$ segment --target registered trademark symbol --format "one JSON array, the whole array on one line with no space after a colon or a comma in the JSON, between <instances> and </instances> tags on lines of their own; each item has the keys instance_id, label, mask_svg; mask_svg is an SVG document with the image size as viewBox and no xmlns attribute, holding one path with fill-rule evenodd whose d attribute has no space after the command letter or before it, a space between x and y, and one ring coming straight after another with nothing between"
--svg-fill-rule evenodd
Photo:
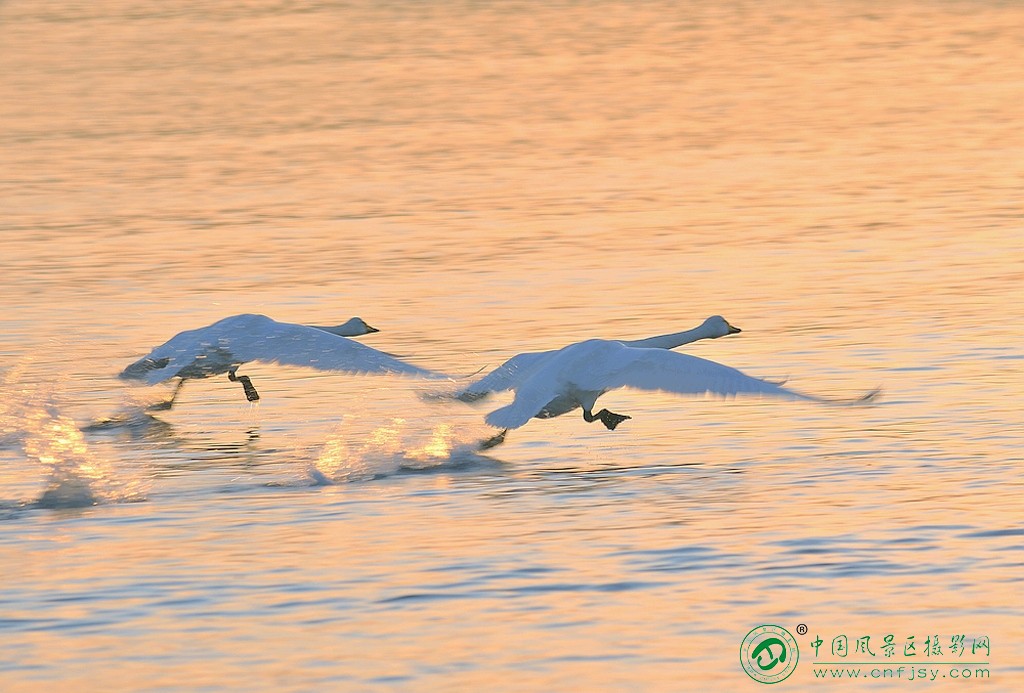
<instances>
[{"instance_id":1,"label":"registered trademark symbol","mask_svg":"<svg viewBox=\"0 0 1024 693\"><path fill-rule=\"evenodd\" d=\"M808 632L808 628L806 624L801 623L796 626L796 632L800 635L804 635Z\"/></svg>"}]
</instances>

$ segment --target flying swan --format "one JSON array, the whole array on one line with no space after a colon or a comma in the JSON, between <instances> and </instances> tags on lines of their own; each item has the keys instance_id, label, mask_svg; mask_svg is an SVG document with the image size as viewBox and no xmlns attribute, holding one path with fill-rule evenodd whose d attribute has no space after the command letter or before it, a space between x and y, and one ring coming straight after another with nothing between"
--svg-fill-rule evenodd
<instances>
[{"instance_id":1,"label":"flying swan","mask_svg":"<svg viewBox=\"0 0 1024 693\"><path fill-rule=\"evenodd\" d=\"M736 369L705 359L660 348L639 348L619 341L589 340L568 346L554 353L527 374L518 378L513 388L516 393L513 402L488 414L485 423L504 430L496 438L508 430L520 427L534 417L540 417L552 401L569 403L583 408L583 417L586 422L600 421L610 430L631 417L603 409L594 414L593 409L598 398L607 391L623 387L695 395L707 394L725 396L748 394L814 401L847 404L868 402L878 394L878 389L853 400L831 399L800 393L770 382L749 376Z\"/></svg>"},{"instance_id":2,"label":"flying swan","mask_svg":"<svg viewBox=\"0 0 1024 693\"><path fill-rule=\"evenodd\" d=\"M392 373L435 379L448 377L410 364L347 338L380 331L356 317L334 327L312 326L279 322L263 315L242 314L228 317L203 328L181 332L143 358L126 367L119 375L121 379L154 384L176 377L180 380L170 400L153 408L170 409L186 381L227 373L229 380L241 383L248 401L257 401L260 397L249 377L236 375L237 370L244 362L257 361L357 374Z\"/></svg>"},{"instance_id":3,"label":"flying swan","mask_svg":"<svg viewBox=\"0 0 1024 693\"><path fill-rule=\"evenodd\" d=\"M516 389L532 372L560 352L556 349L542 352L526 352L511 358L482 378L452 396L469 403L484 399L492 393ZM713 339L742 332L740 328L733 326L719 314L706 318L698 327L683 331L637 340L617 340L628 347L670 349L704 339ZM574 410L580 406L572 397L560 395L552 399L536 414L536 418L553 418ZM480 444L482 449L488 449L504 442L506 431L502 432Z\"/></svg>"},{"instance_id":4,"label":"flying swan","mask_svg":"<svg viewBox=\"0 0 1024 693\"><path fill-rule=\"evenodd\" d=\"M492 393L515 389L536 369L561 351L557 349L548 351L521 353L507 360L500 366L453 396L465 402L473 402L486 398ZM637 340L616 340L629 347L671 349L704 339L713 339L742 332L740 328L734 326L721 316L716 315L707 318L697 327L689 330ZM551 418L571 411L579 406L565 398L555 398L538 413L538 418Z\"/></svg>"}]
</instances>

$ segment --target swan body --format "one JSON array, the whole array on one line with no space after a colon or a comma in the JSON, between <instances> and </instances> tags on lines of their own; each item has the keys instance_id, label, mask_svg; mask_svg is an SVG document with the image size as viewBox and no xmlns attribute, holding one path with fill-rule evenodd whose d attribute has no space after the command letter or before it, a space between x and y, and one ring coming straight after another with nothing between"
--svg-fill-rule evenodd
<instances>
[{"instance_id":1,"label":"swan body","mask_svg":"<svg viewBox=\"0 0 1024 693\"><path fill-rule=\"evenodd\" d=\"M801 393L770 382L749 376L734 368L701 358L660 348L638 348L619 341L589 340L565 347L545 359L528 374L518 379L514 387L516 394L512 403L491 412L485 419L489 425L507 430L520 427L534 417L541 417L552 402L582 407L584 419L588 422L599 420L610 430L629 417L602 410L595 415L593 409L598 398L607 391L623 387L688 395L706 394L724 396L747 394L821 402L846 403L865 402L876 396L877 390L857 400L834 400Z\"/></svg>"},{"instance_id":2,"label":"swan body","mask_svg":"<svg viewBox=\"0 0 1024 693\"><path fill-rule=\"evenodd\" d=\"M202 328L181 332L143 358L126 367L118 376L122 379L154 384L176 377L181 379L172 399L158 408L169 408L186 380L202 378L227 373L230 380L241 382L249 401L256 401L259 396L248 377L235 375L239 366L251 360L357 374L392 373L429 378L442 378L446 376L407 363L387 354L347 338L379 331L357 317L335 327L319 327L279 322L263 315L243 314L228 317Z\"/></svg>"},{"instance_id":3,"label":"swan body","mask_svg":"<svg viewBox=\"0 0 1024 693\"><path fill-rule=\"evenodd\" d=\"M462 401L471 402L485 398L491 393L515 389L563 349L540 352L526 352L513 357L476 382L471 384L455 396ZM721 316L716 315L706 318L701 325L689 330L637 340L617 340L626 347L670 349L704 339L713 339L743 331L732 325ZM561 394L554 397L535 414L539 418L551 418L565 414L581 406L570 396Z\"/></svg>"}]
</instances>

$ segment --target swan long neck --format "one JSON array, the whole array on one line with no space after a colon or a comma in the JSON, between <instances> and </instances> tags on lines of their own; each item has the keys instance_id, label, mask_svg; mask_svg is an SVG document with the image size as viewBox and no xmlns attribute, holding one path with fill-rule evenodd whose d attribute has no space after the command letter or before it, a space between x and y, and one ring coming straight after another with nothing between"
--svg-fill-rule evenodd
<instances>
[{"instance_id":1,"label":"swan long neck","mask_svg":"<svg viewBox=\"0 0 1024 693\"><path fill-rule=\"evenodd\" d=\"M705 326L701 326L688 330L639 340L623 341L621 343L628 347L641 348L651 348L670 349L707 338L711 336Z\"/></svg>"}]
</instances>

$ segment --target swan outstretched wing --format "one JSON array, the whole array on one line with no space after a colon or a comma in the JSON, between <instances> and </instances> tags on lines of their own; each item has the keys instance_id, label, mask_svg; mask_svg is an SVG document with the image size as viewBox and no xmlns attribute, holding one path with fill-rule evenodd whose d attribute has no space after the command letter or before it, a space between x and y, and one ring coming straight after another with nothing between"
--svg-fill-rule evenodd
<instances>
[{"instance_id":1,"label":"swan outstretched wing","mask_svg":"<svg viewBox=\"0 0 1024 693\"><path fill-rule=\"evenodd\" d=\"M624 387L644 390L669 392L678 394L730 396L749 394L836 404L851 404L869 402L879 393L877 389L860 397L847 399L821 397L786 388L777 383L750 376L732 367L691 355L659 349L639 349L624 347L614 360L614 364L602 370L591 371L592 380L584 386L590 389L609 390Z\"/></svg>"},{"instance_id":2,"label":"swan outstretched wing","mask_svg":"<svg viewBox=\"0 0 1024 693\"><path fill-rule=\"evenodd\" d=\"M523 382L542 364L557 351L547 351L543 352L528 352L519 354L511 358L482 378L471 384L454 396L464 401L471 402L484 398L494 392L500 392L515 389Z\"/></svg>"},{"instance_id":3,"label":"swan outstretched wing","mask_svg":"<svg viewBox=\"0 0 1024 693\"><path fill-rule=\"evenodd\" d=\"M230 326L228 318L207 327L184 331L176 335L165 343L153 349L148 355L129 365L118 376L126 380L139 380L151 385L180 375L184 377L201 377L204 372L209 374L223 372L234 365L242 363L227 347L232 343Z\"/></svg>"},{"instance_id":4,"label":"swan outstretched wing","mask_svg":"<svg viewBox=\"0 0 1024 693\"><path fill-rule=\"evenodd\" d=\"M540 412L546 405L558 395L560 391L557 379L548 376L547 369L542 368L517 386L514 400L509 404L491 412L484 418L487 424L498 428L511 429L521 427Z\"/></svg>"},{"instance_id":5,"label":"swan outstretched wing","mask_svg":"<svg viewBox=\"0 0 1024 693\"><path fill-rule=\"evenodd\" d=\"M353 340L314 328L298 325L281 325L274 333L242 336L231 339L227 349L242 361L257 361L356 374L391 373L438 379L448 378L446 375L418 367Z\"/></svg>"}]
</instances>

